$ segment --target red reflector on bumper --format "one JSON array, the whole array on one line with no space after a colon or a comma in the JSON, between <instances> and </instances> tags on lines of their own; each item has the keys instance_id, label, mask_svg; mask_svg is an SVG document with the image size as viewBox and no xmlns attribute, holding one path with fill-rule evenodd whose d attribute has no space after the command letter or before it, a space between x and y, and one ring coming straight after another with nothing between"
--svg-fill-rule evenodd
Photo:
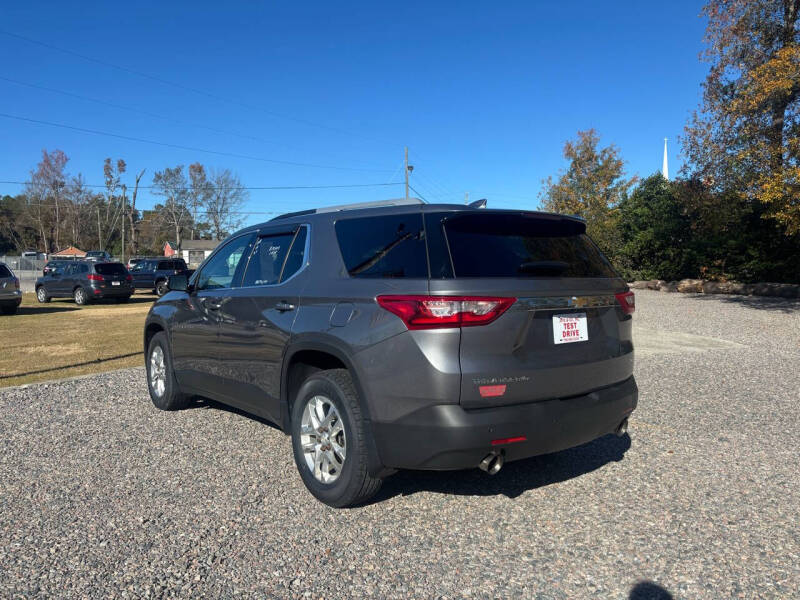
<instances>
[{"instance_id":1,"label":"red reflector on bumper","mask_svg":"<svg viewBox=\"0 0 800 600\"><path fill-rule=\"evenodd\" d=\"M500 385L491 385L479 386L479 392L482 397L495 397L502 396L506 391L506 384Z\"/></svg>"},{"instance_id":2,"label":"red reflector on bumper","mask_svg":"<svg viewBox=\"0 0 800 600\"><path fill-rule=\"evenodd\" d=\"M504 438L493 440L491 441L491 445L495 446L513 443L526 441L527 440L526 436L518 436L516 437Z\"/></svg>"}]
</instances>

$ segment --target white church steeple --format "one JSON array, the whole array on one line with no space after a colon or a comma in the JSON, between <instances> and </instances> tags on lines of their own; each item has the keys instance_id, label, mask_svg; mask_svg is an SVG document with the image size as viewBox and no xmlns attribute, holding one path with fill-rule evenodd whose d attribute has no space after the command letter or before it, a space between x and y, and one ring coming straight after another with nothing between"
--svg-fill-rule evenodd
<instances>
[{"instance_id":1,"label":"white church steeple","mask_svg":"<svg viewBox=\"0 0 800 600\"><path fill-rule=\"evenodd\" d=\"M667 142L667 138L664 138L664 149L662 169L662 174L665 179L669 181L668 164Z\"/></svg>"}]
</instances>

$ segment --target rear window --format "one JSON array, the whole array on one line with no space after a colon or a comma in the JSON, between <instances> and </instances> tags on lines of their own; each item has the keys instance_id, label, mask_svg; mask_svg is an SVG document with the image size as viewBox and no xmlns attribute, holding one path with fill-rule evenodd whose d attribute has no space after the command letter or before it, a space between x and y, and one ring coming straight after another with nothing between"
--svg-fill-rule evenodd
<instances>
[{"instance_id":1,"label":"rear window","mask_svg":"<svg viewBox=\"0 0 800 600\"><path fill-rule=\"evenodd\" d=\"M8 266L4 265L0 264L0 278L3 278L12 277L12 275L10 271L7 267Z\"/></svg>"},{"instance_id":2,"label":"rear window","mask_svg":"<svg viewBox=\"0 0 800 600\"><path fill-rule=\"evenodd\" d=\"M585 233L585 225L581 222L565 219L525 214L471 213L444 217L441 221L449 247L455 277L491 277L495 278L552 277L605 278L618 276L608 261Z\"/></svg>"},{"instance_id":3,"label":"rear window","mask_svg":"<svg viewBox=\"0 0 800 600\"><path fill-rule=\"evenodd\" d=\"M335 228L338 242L345 265L350 276L364 278L428 278L428 273L424 231L421 213L411 214L357 218L336 221Z\"/></svg>"},{"instance_id":4,"label":"rear window","mask_svg":"<svg viewBox=\"0 0 800 600\"><path fill-rule=\"evenodd\" d=\"M98 274L106 276L109 275L122 275L126 274L126 269L122 264L118 263L107 263L103 264L95 264L95 270Z\"/></svg>"}]
</instances>

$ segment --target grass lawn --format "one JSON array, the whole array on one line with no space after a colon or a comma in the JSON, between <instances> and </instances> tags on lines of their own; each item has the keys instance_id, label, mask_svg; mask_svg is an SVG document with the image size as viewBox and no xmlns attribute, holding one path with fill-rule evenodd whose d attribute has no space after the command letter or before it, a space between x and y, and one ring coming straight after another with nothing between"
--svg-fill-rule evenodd
<instances>
[{"instance_id":1,"label":"grass lawn","mask_svg":"<svg viewBox=\"0 0 800 600\"><path fill-rule=\"evenodd\" d=\"M0 388L53 379L106 371L125 367L143 365L142 342L144 319L155 297L149 294L135 294L127 304L107 302L79 307L70 299L53 299L50 303L40 304L33 293L26 293L17 314L12 316L0 316L0 338L2 345L0 356Z\"/></svg>"}]
</instances>

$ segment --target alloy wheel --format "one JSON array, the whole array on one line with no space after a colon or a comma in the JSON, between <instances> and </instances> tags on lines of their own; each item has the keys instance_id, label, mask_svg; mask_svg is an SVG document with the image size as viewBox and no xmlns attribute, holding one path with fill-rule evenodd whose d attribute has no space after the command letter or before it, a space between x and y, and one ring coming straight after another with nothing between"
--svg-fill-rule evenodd
<instances>
[{"instance_id":1,"label":"alloy wheel","mask_svg":"<svg viewBox=\"0 0 800 600\"><path fill-rule=\"evenodd\" d=\"M156 396L160 398L164 394L166 382L166 368L163 350L161 346L156 345L153 350L150 356L150 363L149 376L151 388Z\"/></svg>"},{"instance_id":2,"label":"alloy wheel","mask_svg":"<svg viewBox=\"0 0 800 600\"><path fill-rule=\"evenodd\" d=\"M302 414L301 422L300 441L306 464L316 479L322 483L329 484L335 482L341 474L346 456L346 437L343 423L340 415L334 404L328 397L321 395L316 395L308 400Z\"/></svg>"}]
</instances>

